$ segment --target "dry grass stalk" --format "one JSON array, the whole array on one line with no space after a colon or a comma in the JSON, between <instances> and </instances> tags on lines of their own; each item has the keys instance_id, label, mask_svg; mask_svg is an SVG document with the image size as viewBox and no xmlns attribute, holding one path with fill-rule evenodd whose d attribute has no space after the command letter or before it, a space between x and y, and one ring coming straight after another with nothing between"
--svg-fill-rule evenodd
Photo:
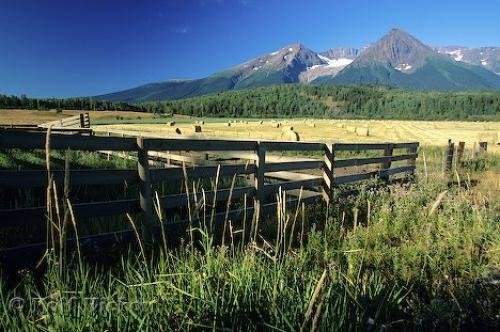
<instances>
[{"instance_id":1,"label":"dry grass stalk","mask_svg":"<svg viewBox=\"0 0 500 332\"><path fill-rule=\"evenodd\" d=\"M217 196L218 186L220 175L220 170L221 166L222 165L218 164L216 175L215 183L213 188L214 194L212 205L211 213L210 226L210 230L213 231L213 227L215 218L215 213L217 200Z\"/></svg>"},{"instance_id":2,"label":"dry grass stalk","mask_svg":"<svg viewBox=\"0 0 500 332\"><path fill-rule=\"evenodd\" d=\"M147 269L148 266L147 259L145 251L143 244L143 242L141 239L134 222L132 218L128 212L126 215L129 222L133 230L139 245L144 264Z\"/></svg>"},{"instance_id":3,"label":"dry grass stalk","mask_svg":"<svg viewBox=\"0 0 500 332\"><path fill-rule=\"evenodd\" d=\"M305 203L302 202L301 207L301 224L300 243L300 247L301 251L303 249L304 241L305 223Z\"/></svg>"},{"instance_id":4,"label":"dry grass stalk","mask_svg":"<svg viewBox=\"0 0 500 332\"><path fill-rule=\"evenodd\" d=\"M242 228L243 226L242 233L242 247L245 243L246 230L247 214L247 195L245 192L243 202L244 214L243 219L243 223Z\"/></svg>"},{"instance_id":5,"label":"dry grass stalk","mask_svg":"<svg viewBox=\"0 0 500 332\"><path fill-rule=\"evenodd\" d=\"M50 147L52 126L51 124L47 129L45 148L46 167L47 173L46 203L47 215L46 239L47 247L47 253L53 249L54 249L55 237L53 223L54 216L53 215L53 204L52 195L53 177L51 171L51 156L50 158L51 150L51 145Z\"/></svg>"},{"instance_id":6,"label":"dry grass stalk","mask_svg":"<svg viewBox=\"0 0 500 332\"><path fill-rule=\"evenodd\" d=\"M300 330L304 331L309 320L311 316L316 301L320 295L326 279L327 277L327 270L325 269L322 274L320 278L316 284L315 288L310 300L308 307L304 316L304 320Z\"/></svg>"},{"instance_id":7,"label":"dry grass stalk","mask_svg":"<svg viewBox=\"0 0 500 332\"><path fill-rule=\"evenodd\" d=\"M288 250L290 250L293 243L293 235L295 230L295 226L300 210L300 205L302 198L303 190L303 186L301 186L299 193L297 204L291 229L290 233L290 237L289 241Z\"/></svg>"},{"instance_id":8,"label":"dry grass stalk","mask_svg":"<svg viewBox=\"0 0 500 332\"><path fill-rule=\"evenodd\" d=\"M161 235L164 253L168 252L167 251L167 242L164 227L164 217L160 199L157 191L155 191L155 197L154 202L153 200L155 210L158 217L158 219L160 226Z\"/></svg>"},{"instance_id":9,"label":"dry grass stalk","mask_svg":"<svg viewBox=\"0 0 500 332\"><path fill-rule=\"evenodd\" d=\"M322 313L322 309L324 302L325 296L323 295L320 300L315 311L315 313L313 319L313 320L310 331L312 332L317 330L320 319Z\"/></svg>"},{"instance_id":10,"label":"dry grass stalk","mask_svg":"<svg viewBox=\"0 0 500 332\"><path fill-rule=\"evenodd\" d=\"M74 230L75 234L75 238L77 250L79 265L81 274L83 274L83 264L81 250L81 246L80 246L78 230L74 213L72 205L69 199L67 199L66 202L70 216L70 220Z\"/></svg>"},{"instance_id":11,"label":"dry grass stalk","mask_svg":"<svg viewBox=\"0 0 500 332\"><path fill-rule=\"evenodd\" d=\"M441 203L445 196L448 191L449 190L444 190L446 191L441 192L437 197L430 210L429 211L429 216L433 215L438 208L441 204Z\"/></svg>"},{"instance_id":12,"label":"dry grass stalk","mask_svg":"<svg viewBox=\"0 0 500 332\"><path fill-rule=\"evenodd\" d=\"M223 247L225 243L226 227L228 220L229 212L231 204L233 191L234 191L234 187L236 179L237 174L234 174L233 177L229 193L229 195L226 206L226 210L225 214L223 230L222 237L222 245Z\"/></svg>"}]
</instances>

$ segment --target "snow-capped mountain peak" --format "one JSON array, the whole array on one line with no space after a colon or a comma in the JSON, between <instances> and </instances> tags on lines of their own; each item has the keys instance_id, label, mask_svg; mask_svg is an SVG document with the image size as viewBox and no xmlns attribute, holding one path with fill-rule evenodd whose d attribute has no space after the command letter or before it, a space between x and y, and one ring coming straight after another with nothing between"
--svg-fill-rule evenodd
<instances>
[{"instance_id":1,"label":"snow-capped mountain peak","mask_svg":"<svg viewBox=\"0 0 500 332\"><path fill-rule=\"evenodd\" d=\"M445 47L437 47L435 48L438 53L444 54L449 56L456 61L464 62L469 64L481 66L500 75L500 47L489 47L471 48L460 46L447 46Z\"/></svg>"}]
</instances>

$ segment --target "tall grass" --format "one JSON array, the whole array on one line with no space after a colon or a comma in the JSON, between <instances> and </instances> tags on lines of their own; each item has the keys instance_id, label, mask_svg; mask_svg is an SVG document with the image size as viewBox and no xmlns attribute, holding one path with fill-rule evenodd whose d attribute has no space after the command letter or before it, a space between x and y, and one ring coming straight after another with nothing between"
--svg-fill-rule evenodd
<instances>
[{"instance_id":1,"label":"tall grass","mask_svg":"<svg viewBox=\"0 0 500 332\"><path fill-rule=\"evenodd\" d=\"M70 199L51 201L53 236L53 250L47 250L46 267L41 279L35 271L20 270L14 285L9 277L0 281L0 329L8 331L21 330L61 331L114 330L276 330L280 331L311 330L343 331L348 330L498 330L500 326L500 206L498 157L487 156L483 167L477 167L473 161L465 160L464 168L456 171L464 185L456 186L453 181L454 174L442 175L441 151L427 150L425 164L415 183L379 191L360 190L360 195L336 201L328 207L298 205L294 208L287 207L285 191L278 194L276 218L255 225L239 224L225 216L221 246L214 245L212 224L215 204L193 194L200 191L185 178L185 192L193 198L189 207L191 219L202 217L202 224L191 223L185 234L186 241L175 250L169 249L166 237L161 238L162 250L148 250L143 243L132 216L128 218L138 240L140 251L130 248L113 266L101 266L81 255L78 246L74 258L67 258L63 246L64 230L72 227L77 235L80 226L73 216ZM159 219L163 220L161 205L158 198L155 204ZM48 197L56 197L54 185L48 192ZM221 184L218 175L213 184L216 190ZM56 213L60 203L64 213Z\"/></svg>"},{"instance_id":2,"label":"tall grass","mask_svg":"<svg viewBox=\"0 0 500 332\"><path fill-rule=\"evenodd\" d=\"M155 259L143 250L140 256L134 250L124 254L118 265L105 269L86 261L68 262L65 269L58 269L59 260L48 260L48 268L40 284L30 271L21 271L22 279L15 287L3 285L0 292L0 325L4 330L35 329L50 331L65 330L233 330L381 330L494 330L499 328L500 292L495 275L500 267L500 197L481 188L494 186L494 180L476 187L449 187L447 178L432 174L427 180L418 181L409 187L393 187L390 191L368 192L332 205L328 212L318 208L306 209L305 234L302 247L297 217L300 213L280 206L274 235L234 247L235 241L226 241L224 246L214 247L208 231L202 224L197 229L201 248L187 244L176 250L159 251ZM227 233L235 237L239 230L230 228L228 223ZM286 199L281 195L277 201L282 202ZM437 203L438 195L446 191Z\"/></svg>"}]
</instances>

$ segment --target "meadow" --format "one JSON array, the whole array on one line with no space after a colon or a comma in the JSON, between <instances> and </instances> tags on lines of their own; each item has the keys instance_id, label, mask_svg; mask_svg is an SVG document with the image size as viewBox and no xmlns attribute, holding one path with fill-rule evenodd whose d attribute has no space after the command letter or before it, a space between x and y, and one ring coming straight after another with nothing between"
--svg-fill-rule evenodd
<instances>
[{"instance_id":1,"label":"meadow","mask_svg":"<svg viewBox=\"0 0 500 332\"><path fill-rule=\"evenodd\" d=\"M498 132L498 123L313 120L248 120L228 126L228 121L205 119L201 133L188 133L195 137L245 137L249 132L266 139L281 138L281 129L270 125L281 121L283 126L292 125L304 140L380 141L415 140L424 142L419 152L414 182L373 190L360 186L360 195L337 199L328 206L322 204L309 206L305 209L278 207L275 218L263 222L260 233L242 241L245 230L231 227L224 245L215 245L207 226L192 226L174 250L165 238L149 248L137 232L138 245L117 253L112 264L103 264L74 252L60 257L59 251L49 250L39 269L18 271L15 275L2 275L0 282L0 330L65 330L268 330L287 331L304 330L335 331L358 330L381 331L418 330L499 330L500 324L500 157L491 143L487 154L476 156L470 151L480 134ZM103 124L115 120L112 116L93 127L100 132L111 131L170 137L172 129L170 125L140 122L173 120L128 119L132 124ZM449 138L468 142L464 161L448 174L443 173L444 149L438 145L444 145ZM81 167L105 167L110 163L76 155L82 159ZM198 119L176 118L176 126L188 131ZM31 155L19 157L43 168L43 155L35 159ZM351 131L351 126L371 128L369 136L363 136ZM16 167L15 162L5 155L0 160L2 168ZM211 210L208 204L198 208Z\"/></svg>"},{"instance_id":2,"label":"meadow","mask_svg":"<svg viewBox=\"0 0 500 332\"><path fill-rule=\"evenodd\" d=\"M315 141L326 142L331 141L350 142L418 141L423 145L446 145L449 138L457 142L462 140L470 145L484 140L489 143L489 148L497 151L496 143L500 142L500 122L442 121L382 120L362 120L340 119L331 120L304 118L288 119L223 118L203 118L180 115L169 116L144 112L110 111L89 111L93 129L99 133L112 133L150 136L159 137L227 138L250 139L269 139L276 140L283 139L283 128L290 127L299 135L300 141ZM19 124L37 124L63 118L81 113L81 111L65 110L60 112L53 110L48 111L26 110L0 110L0 125ZM194 132L193 127L196 124L201 126L201 132ZM178 128L181 134L176 132Z\"/></svg>"},{"instance_id":3,"label":"meadow","mask_svg":"<svg viewBox=\"0 0 500 332\"><path fill-rule=\"evenodd\" d=\"M96 123L94 130L103 133L107 132L159 137L221 138L287 140L284 129L291 128L297 133L300 141L341 142L408 142L418 141L422 145L445 146L450 138L456 142L463 141L471 147L477 142L484 141L488 142L490 150L500 152L496 145L500 138L500 122L430 121L384 120L332 120L310 119L239 119L191 118L177 118L156 119L162 123L152 123L148 120L140 120L120 121L120 123L108 122L104 119ZM194 132L193 124L201 125L201 132Z\"/></svg>"}]
</instances>

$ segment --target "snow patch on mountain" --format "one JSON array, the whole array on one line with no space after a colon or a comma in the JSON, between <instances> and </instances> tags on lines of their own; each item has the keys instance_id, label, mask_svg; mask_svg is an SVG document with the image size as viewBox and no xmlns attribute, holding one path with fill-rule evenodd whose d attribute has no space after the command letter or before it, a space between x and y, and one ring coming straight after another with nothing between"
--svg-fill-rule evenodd
<instances>
[{"instance_id":1,"label":"snow patch on mountain","mask_svg":"<svg viewBox=\"0 0 500 332\"><path fill-rule=\"evenodd\" d=\"M405 72L410 70L414 67L412 65L405 63L401 64L400 64L395 67L395 69L401 71L401 72Z\"/></svg>"},{"instance_id":2,"label":"snow patch on mountain","mask_svg":"<svg viewBox=\"0 0 500 332\"><path fill-rule=\"evenodd\" d=\"M462 61L463 57L463 55L462 50L458 49L459 50L449 51L445 53L448 54L452 56L455 61Z\"/></svg>"},{"instance_id":3,"label":"snow patch on mountain","mask_svg":"<svg viewBox=\"0 0 500 332\"><path fill-rule=\"evenodd\" d=\"M351 59L344 58L332 59L326 57L322 55L318 55L319 58L327 63L326 67L333 67L335 68L340 67L344 67L348 65L354 61Z\"/></svg>"}]
</instances>

